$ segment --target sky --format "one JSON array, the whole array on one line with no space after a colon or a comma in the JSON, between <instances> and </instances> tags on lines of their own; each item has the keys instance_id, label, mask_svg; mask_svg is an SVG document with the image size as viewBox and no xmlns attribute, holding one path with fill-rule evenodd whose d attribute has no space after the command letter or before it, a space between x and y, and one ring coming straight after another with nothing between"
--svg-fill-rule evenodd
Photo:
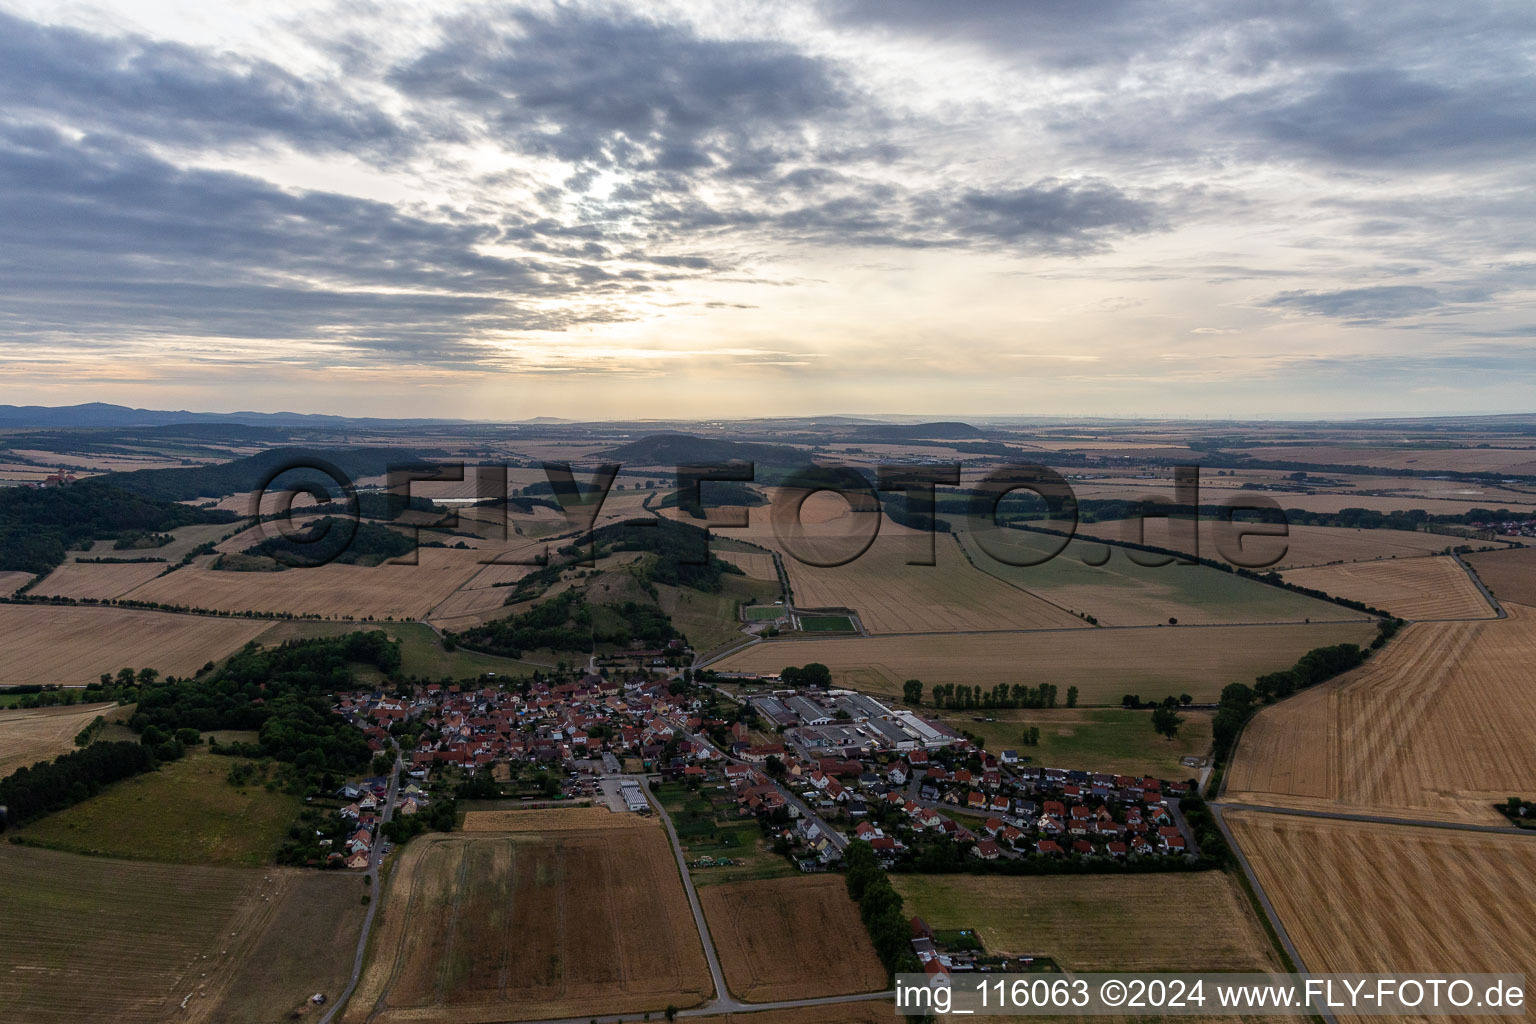
<instances>
[{"instance_id":1,"label":"sky","mask_svg":"<svg viewBox=\"0 0 1536 1024\"><path fill-rule=\"evenodd\" d=\"M1229 3L1099 0L484 4L267 3L241 6L161 0L113 4L0 1L0 402L481 418L705 418L840 413L1295 418L1531 411L1536 371L1536 4L1512 3Z\"/></svg>"}]
</instances>

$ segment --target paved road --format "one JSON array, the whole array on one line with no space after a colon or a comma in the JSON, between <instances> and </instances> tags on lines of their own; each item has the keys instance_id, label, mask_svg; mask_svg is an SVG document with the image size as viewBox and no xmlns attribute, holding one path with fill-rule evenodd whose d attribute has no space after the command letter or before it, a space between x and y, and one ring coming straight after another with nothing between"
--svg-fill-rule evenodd
<instances>
[{"instance_id":1,"label":"paved road","mask_svg":"<svg viewBox=\"0 0 1536 1024\"><path fill-rule=\"evenodd\" d=\"M670 841L711 974L716 995L704 1008L714 1011L728 1012L744 1006L729 995L719 961L677 833L665 808L652 792L643 776L621 776L637 783L661 819Z\"/></svg>"},{"instance_id":2,"label":"paved road","mask_svg":"<svg viewBox=\"0 0 1536 1024\"><path fill-rule=\"evenodd\" d=\"M1280 918L1247 858L1224 819L1223 811L1234 805L1208 804L1219 828L1238 861L1239 865L1293 964L1296 972L1302 974L1309 973L1303 960L1287 932ZM1319 1015L1330 1024L1337 1024L1337 1018L1328 1010L1320 1010Z\"/></svg>"},{"instance_id":3,"label":"paved road","mask_svg":"<svg viewBox=\"0 0 1536 1024\"><path fill-rule=\"evenodd\" d=\"M895 996L893 989L881 992L765 1003L740 1004L742 1012L749 1012L835 1005L880 1000L893 1000ZM598 1024L633 1024L643 1016L635 1012L623 1014L595 1016L589 1015L578 1017L537 1021L517 1020L496 1021L490 1024ZM680 1011L676 1014L679 1019L712 1016L725 1012L719 1009L702 1006ZM651 1021L660 1021L664 1019L660 1013L654 1011L649 1014Z\"/></svg>"},{"instance_id":4,"label":"paved road","mask_svg":"<svg viewBox=\"0 0 1536 1024\"><path fill-rule=\"evenodd\" d=\"M398 782L402 763L397 747L397 756L392 769L384 808L380 817L380 825L375 834L375 841L371 851L368 872L372 878L371 895L359 939L352 970L347 986L319 1020L319 1024L329 1024L342 1010L354 992L360 979L368 940L381 898L381 884L378 870L382 862L384 843L382 836L382 825L391 820L398 791Z\"/></svg>"},{"instance_id":5,"label":"paved road","mask_svg":"<svg viewBox=\"0 0 1536 1024\"><path fill-rule=\"evenodd\" d=\"M1507 826L1486 825L1425 819L1402 818L1342 811L1290 808L1228 802L1212 804L1213 808L1219 806L1226 810L1237 810L1315 818L1404 826L1516 835L1536 838L1536 830Z\"/></svg>"}]
</instances>

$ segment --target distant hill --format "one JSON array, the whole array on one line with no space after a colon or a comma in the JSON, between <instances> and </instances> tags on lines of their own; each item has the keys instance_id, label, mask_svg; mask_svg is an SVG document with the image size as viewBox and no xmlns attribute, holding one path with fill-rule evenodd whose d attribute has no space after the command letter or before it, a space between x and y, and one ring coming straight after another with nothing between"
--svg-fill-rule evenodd
<instances>
[{"instance_id":1,"label":"distant hill","mask_svg":"<svg viewBox=\"0 0 1536 1024\"><path fill-rule=\"evenodd\" d=\"M736 461L744 461L783 466L801 466L811 463L810 453L790 446L720 440L679 433L654 435L622 445L601 454L603 458L626 464L645 466L676 467L681 465Z\"/></svg>"},{"instance_id":2,"label":"distant hill","mask_svg":"<svg viewBox=\"0 0 1536 1024\"><path fill-rule=\"evenodd\" d=\"M202 423L231 423L262 426L315 427L383 427L470 422L456 419L417 419L359 418L320 414L239 412L217 413L139 409L104 403L87 403L78 405L57 407L0 405L0 428L98 428L147 427Z\"/></svg>"},{"instance_id":3,"label":"distant hill","mask_svg":"<svg viewBox=\"0 0 1536 1024\"><path fill-rule=\"evenodd\" d=\"M0 487L0 569L45 573L64 560L66 550L92 540L107 539L145 532L162 533L184 525L235 521L236 517L229 512L201 510L113 488L96 478L62 488Z\"/></svg>"},{"instance_id":4,"label":"distant hill","mask_svg":"<svg viewBox=\"0 0 1536 1024\"><path fill-rule=\"evenodd\" d=\"M985 432L976 426L958 421L940 421L936 422L913 424L887 424L863 426L852 432L858 438L871 441L884 440L939 439L952 440L985 438Z\"/></svg>"},{"instance_id":5,"label":"distant hill","mask_svg":"<svg viewBox=\"0 0 1536 1024\"><path fill-rule=\"evenodd\" d=\"M362 448L316 449L295 447L274 449L228 462L196 467L140 470L107 474L97 479L111 486L137 494L169 501L183 501L203 497L220 497L250 491L262 485L276 468L303 464L307 459L322 459L334 465L352 481L385 473L390 467L406 465L427 466L427 461L419 453L403 448ZM329 488L328 477L319 471L283 476L282 485L311 480Z\"/></svg>"}]
</instances>

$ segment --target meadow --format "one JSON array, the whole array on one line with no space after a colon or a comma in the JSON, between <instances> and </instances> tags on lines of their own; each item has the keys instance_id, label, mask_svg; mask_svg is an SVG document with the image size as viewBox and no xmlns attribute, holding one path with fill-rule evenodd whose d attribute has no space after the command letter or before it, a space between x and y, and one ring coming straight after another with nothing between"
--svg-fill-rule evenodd
<instances>
[{"instance_id":1,"label":"meadow","mask_svg":"<svg viewBox=\"0 0 1536 1024\"><path fill-rule=\"evenodd\" d=\"M988 953L1049 956L1071 971L1265 971L1279 968L1269 940L1233 878L1219 871L1193 873L1014 877L978 875L891 875L891 881L904 900L904 913L919 915L934 930L970 928L978 932Z\"/></svg>"},{"instance_id":2,"label":"meadow","mask_svg":"<svg viewBox=\"0 0 1536 1024\"><path fill-rule=\"evenodd\" d=\"M28 843L90 855L173 863L258 867L270 864L302 806L301 798L254 785L236 788L227 781L229 768L240 759L210 754L206 747L193 747L183 759L164 764L155 771L114 783L92 798L27 825L19 834Z\"/></svg>"},{"instance_id":3,"label":"meadow","mask_svg":"<svg viewBox=\"0 0 1536 1024\"><path fill-rule=\"evenodd\" d=\"M977 568L1080 614L1091 615L1103 625L1153 625L1173 619L1186 624L1293 622L1346 619L1359 616L1348 609L1203 565L1175 564L1144 566L1135 563L1126 549L1075 539L1062 548L1064 538L1025 530L1006 530L987 540L990 549L1007 557L1007 562L991 557L971 534L956 534ZM1049 558L1037 565L1008 564ZM1143 560L1162 558L1138 553Z\"/></svg>"},{"instance_id":4,"label":"meadow","mask_svg":"<svg viewBox=\"0 0 1536 1024\"><path fill-rule=\"evenodd\" d=\"M1050 709L1017 709L932 712L953 729L980 735L989 753L1011 748L1040 766L1088 769L1177 780L1197 777L1200 770L1182 765L1179 760L1186 756L1202 757L1209 752L1211 740L1211 712L1181 709L1183 722L1176 737L1170 740L1152 730L1151 712L1111 708ZM1031 725L1040 729L1038 746L1024 746L1020 734ZM978 716L993 720L977 721Z\"/></svg>"}]
</instances>

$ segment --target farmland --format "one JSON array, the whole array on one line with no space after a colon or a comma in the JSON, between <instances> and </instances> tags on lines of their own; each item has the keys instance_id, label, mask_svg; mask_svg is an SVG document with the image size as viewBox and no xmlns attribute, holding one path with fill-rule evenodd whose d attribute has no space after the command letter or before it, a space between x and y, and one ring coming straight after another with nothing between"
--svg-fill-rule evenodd
<instances>
[{"instance_id":1,"label":"farmland","mask_svg":"<svg viewBox=\"0 0 1536 1024\"><path fill-rule=\"evenodd\" d=\"M1204 756L1211 743L1211 716L1209 712L1181 710L1183 721L1176 739L1170 740L1155 732L1150 725L1150 712L1110 708L1009 709L970 712L942 711L934 715L956 730L980 734L989 753L1009 748L1045 767L1081 768L1175 780L1197 776L1198 770L1179 764L1183 756ZM1022 744L1021 731L1031 726L1040 728L1039 745L1031 747ZM976 721L976 717L990 717L993 721Z\"/></svg>"},{"instance_id":2,"label":"farmland","mask_svg":"<svg viewBox=\"0 0 1536 1024\"><path fill-rule=\"evenodd\" d=\"M124 595L131 600L235 612L251 611L325 615L336 618L421 618L481 570L478 551L420 549L418 565L385 565L367 567L332 563L323 566L277 572L233 572L192 565L147 583Z\"/></svg>"},{"instance_id":3,"label":"farmland","mask_svg":"<svg viewBox=\"0 0 1536 1024\"><path fill-rule=\"evenodd\" d=\"M710 978L667 839L658 825L649 821L643 827L585 828L565 832L473 833L417 840L405 848L393 871L361 988L348 1006L347 1021L479 1021L661 1011L666 1005L693 1006L711 995Z\"/></svg>"},{"instance_id":4,"label":"farmland","mask_svg":"<svg viewBox=\"0 0 1536 1024\"><path fill-rule=\"evenodd\" d=\"M1007 530L988 541L989 549L1005 556L1006 562L990 557L973 536L958 533L961 543L979 569L1078 613L1088 614L1104 625L1153 625L1173 619L1186 624L1249 623L1357 618L1357 612L1203 565L1141 566L1132 561L1127 550L1075 539L1053 557L1065 538L1023 530ZM1046 560L1034 565L1016 565L1008 563Z\"/></svg>"},{"instance_id":5,"label":"farmland","mask_svg":"<svg viewBox=\"0 0 1536 1024\"><path fill-rule=\"evenodd\" d=\"M1315 972L1518 972L1530 975L1536 967L1536 918L1525 912L1527 880L1536 872L1536 843L1526 837L1232 811L1226 817L1308 969Z\"/></svg>"},{"instance_id":6,"label":"farmland","mask_svg":"<svg viewBox=\"0 0 1536 1024\"><path fill-rule=\"evenodd\" d=\"M1253 536L1241 542L1245 556L1266 562L1274 557L1273 566L1282 570L1297 567L1439 554L1462 541L1445 535L1386 529L1355 529L1291 524L1285 537ZM1188 526L1187 521L1149 518L1144 522L1142 543L1181 551L1191 546L1185 542ZM1080 525L1079 536L1136 542L1136 520L1108 520ZM1199 556L1219 560L1223 558L1216 542L1215 523L1210 520L1200 520L1198 534Z\"/></svg>"},{"instance_id":7,"label":"farmland","mask_svg":"<svg viewBox=\"0 0 1536 1024\"><path fill-rule=\"evenodd\" d=\"M877 536L869 549L846 564L825 568L806 564L775 538L767 508L751 509L751 528L741 533L754 542L781 551L797 608L851 608L858 612L865 628L872 633L1078 627L1085 624L1071 613L973 568L951 536L935 537L934 565L909 565L908 561L926 556L928 535L882 517ZM804 540L792 548L821 561L850 550L842 538L855 534L862 521L842 500L819 494L803 504ZM786 500L775 491L776 500Z\"/></svg>"},{"instance_id":8,"label":"farmland","mask_svg":"<svg viewBox=\"0 0 1536 1024\"><path fill-rule=\"evenodd\" d=\"M857 637L763 641L729 656L710 666L723 671L777 673L786 666L820 662L829 666L836 684L899 697L904 680L917 677L930 686L937 683L981 684L1051 681L1060 687L1079 686L1083 705L1118 704L1125 693L1136 693L1147 700L1188 693L1198 701L1213 701L1227 682L1251 682L1256 675L1288 667L1311 648L1345 642L1366 643L1375 632L1368 623L1346 623L1203 627L1160 627L886 637Z\"/></svg>"},{"instance_id":9,"label":"farmland","mask_svg":"<svg viewBox=\"0 0 1536 1024\"><path fill-rule=\"evenodd\" d=\"M30 590L37 596L53 597L111 599L120 597L162 573L167 567L165 563L152 562L95 563L86 562L64 562Z\"/></svg>"},{"instance_id":10,"label":"farmland","mask_svg":"<svg viewBox=\"0 0 1536 1024\"><path fill-rule=\"evenodd\" d=\"M120 708L115 702L61 707L0 711L0 777L41 760L47 760L76 749L73 738L99 715L114 720L132 712L130 708Z\"/></svg>"},{"instance_id":11,"label":"farmland","mask_svg":"<svg viewBox=\"0 0 1536 1024\"><path fill-rule=\"evenodd\" d=\"M1469 554L1463 557L1498 600L1516 602L1531 607L1536 607L1536 546L1505 551Z\"/></svg>"},{"instance_id":12,"label":"farmland","mask_svg":"<svg viewBox=\"0 0 1536 1024\"><path fill-rule=\"evenodd\" d=\"M1217 871L1174 874L1005 877L980 875L891 875L891 882L904 899L906 913L920 915L933 930L973 928L991 953L1050 956L1069 971L1264 971L1278 966L1264 931L1231 876Z\"/></svg>"},{"instance_id":13,"label":"farmland","mask_svg":"<svg viewBox=\"0 0 1536 1024\"><path fill-rule=\"evenodd\" d=\"M1327 566L1290 570L1283 574L1285 581L1364 603L1402 618L1418 620L1493 618L1495 614L1465 570L1448 556L1429 557Z\"/></svg>"},{"instance_id":14,"label":"farmland","mask_svg":"<svg viewBox=\"0 0 1536 1024\"><path fill-rule=\"evenodd\" d=\"M951 536L936 537L934 565L908 565L908 560L918 553L915 544L925 536L886 520L871 549L847 565L830 568L809 566L790 555L784 557L797 608L851 608L857 611L866 629L874 634L933 630L948 631L1083 627L1081 619L1035 595L1017 589L972 567Z\"/></svg>"},{"instance_id":15,"label":"farmland","mask_svg":"<svg viewBox=\"0 0 1536 1024\"><path fill-rule=\"evenodd\" d=\"M731 993L748 1002L767 1002L882 990L887 979L841 876L823 875L710 886L699 894Z\"/></svg>"},{"instance_id":16,"label":"farmland","mask_svg":"<svg viewBox=\"0 0 1536 1024\"><path fill-rule=\"evenodd\" d=\"M1247 725L1227 777L1226 798L1241 803L1391 814L1399 816L1499 824L1503 821L1488 805L1510 795L1536 791L1536 761L1530 757L1530 737L1536 733L1536 707L1529 698L1530 665L1536 661L1536 611L1511 604L1509 619L1483 622L1420 623L1409 626L1384 651L1353 672L1263 710Z\"/></svg>"},{"instance_id":17,"label":"farmland","mask_svg":"<svg viewBox=\"0 0 1536 1024\"><path fill-rule=\"evenodd\" d=\"M0 1002L9 1018L38 1024L202 1022L274 1021L316 991L334 991L348 969L356 939L356 879L288 871L179 866L85 857L6 844L0 847L0 918L7 923L0 936ZM336 909L334 921L299 924L299 937L329 932L338 942L292 950L263 965L250 961L253 950L282 948L295 934L273 932L273 922L304 922L317 907ZM265 1003L264 1017L250 1009L230 1011L221 1001L238 985L240 999ZM345 883L347 901L321 897L322 883Z\"/></svg>"},{"instance_id":18,"label":"farmland","mask_svg":"<svg viewBox=\"0 0 1536 1024\"><path fill-rule=\"evenodd\" d=\"M210 754L205 747L195 747L181 760L170 762L152 772L114 783L92 798L25 826L20 835L30 843L79 853L175 863L259 867L270 863L301 807L301 799L254 784L237 789L227 781L227 772L236 759Z\"/></svg>"},{"instance_id":19,"label":"farmland","mask_svg":"<svg viewBox=\"0 0 1536 1024\"><path fill-rule=\"evenodd\" d=\"M218 660L257 636L269 624L255 621L115 608L32 605L0 605L0 633L9 639L0 652L0 679L8 683L92 683L104 672L114 673L124 667L154 667L164 675L189 676L210 660Z\"/></svg>"}]
</instances>

